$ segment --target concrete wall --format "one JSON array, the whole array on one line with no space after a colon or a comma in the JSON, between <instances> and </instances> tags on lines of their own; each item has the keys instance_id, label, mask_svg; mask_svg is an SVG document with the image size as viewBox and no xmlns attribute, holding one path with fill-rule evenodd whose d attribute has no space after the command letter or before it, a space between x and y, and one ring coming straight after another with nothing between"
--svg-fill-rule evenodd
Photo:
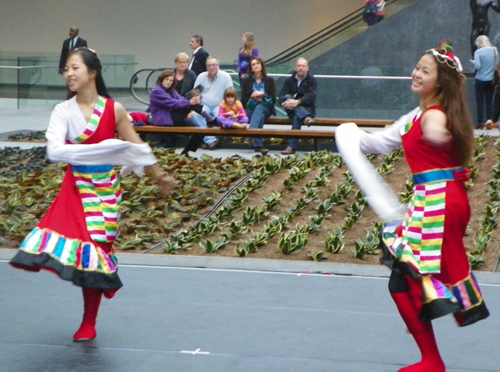
<instances>
[{"instance_id":1,"label":"concrete wall","mask_svg":"<svg viewBox=\"0 0 500 372\"><path fill-rule=\"evenodd\" d=\"M455 54L460 58L465 72L473 73L473 65L468 61L472 58L470 44L472 17L470 7L470 0L419 0L412 5L367 30L310 62L316 74L361 75L366 74L367 70L378 69L380 76L409 76L422 54L429 48L436 47L441 40L448 39L453 41ZM349 107L354 101L366 112L364 116L348 111L345 117L390 117L390 109L394 112L393 118L399 111L404 112L418 104L417 97L410 91L409 82L404 81L396 82L385 80L377 80L370 86L364 86L353 80L322 80L321 89L325 93L318 98L318 106L333 108L327 115L335 117L342 108ZM491 26L489 37L500 50L500 15L490 9L488 14ZM473 79L468 79L467 86L471 111L475 117L475 100L473 86Z\"/></svg>"},{"instance_id":2,"label":"concrete wall","mask_svg":"<svg viewBox=\"0 0 500 372\"><path fill-rule=\"evenodd\" d=\"M71 26L79 26L81 35L100 54L133 54L138 65L136 69L172 66L175 54L182 51L190 53L189 40L194 33L204 36L206 49L225 63L231 63L236 59L243 32L250 31L255 34L257 43L263 57L268 58L273 56L334 22L362 6L363 0L271 0L236 1L218 0L84 0L37 0L33 1L1 0L0 9L0 51L59 53L64 39L68 37L68 31Z\"/></svg>"}]
</instances>

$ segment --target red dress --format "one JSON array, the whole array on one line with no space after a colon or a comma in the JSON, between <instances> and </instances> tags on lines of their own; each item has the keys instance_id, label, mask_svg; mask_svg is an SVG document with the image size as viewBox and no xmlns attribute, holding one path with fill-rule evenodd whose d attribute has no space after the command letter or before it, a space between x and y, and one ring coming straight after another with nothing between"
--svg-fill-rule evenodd
<instances>
[{"instance_id":1,"label":"red dress","mask_svg":"<svg viewBox=\"0 0 500 372\"><path fill-rule=\"evenodd\" d=\"M71 281L77 286L103 289L106 296L111 297L122 285L117 273L117 261L113 253L112 242L117 235L105 241L96 241L92 231L92 225L89 221L88 214L84 209L85 199L82 192L79 179L81 174L105 176L110 178L109 186L116 196L115 203L118 208L121 201L121 193L117 177L112 165L96 166L74 166L68 165L60 192L46 214L36 227L27 237L16 255L10 262L14 267L32 271L38 271L44 269L54 272L63 279ZM82 144L93 144L115 137L115 124L114 103L113 99L107 99L104 106L104 110L95 130Z\"/></svg>"},{"instance_id":2,"label":"red dress","mask_svg":"<svg viewBox=\"0 0 500 372\"><path fill-rule=\"evenodd\" d=\"M386 248L386 255L382 261L393 267L393 259L398 261L397 267L403 267L403 271L422 280L424 294L422 316L423 320L429 320L450 313L455 313L459 325L467 325L488 316L477 282L471 272L463 240L471 213L466 189L464 185L466 178L465 171L461 169L461 161L457 147L453 142L437 147L427 142L422 133L421 122L424 112L404 128L401 133L405 156L413 176L415 186L412 199L410 203L403 222L390 224L384 229L383 238ZM427 109L442 110L441 106L435 105Z\"/></svg>"}]
</instances>

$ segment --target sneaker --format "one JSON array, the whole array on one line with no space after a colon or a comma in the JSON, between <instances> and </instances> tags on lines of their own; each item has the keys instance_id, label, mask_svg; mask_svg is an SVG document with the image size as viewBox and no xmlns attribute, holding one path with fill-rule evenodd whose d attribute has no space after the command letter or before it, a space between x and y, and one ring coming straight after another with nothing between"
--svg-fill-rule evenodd
<instances>
[{"instance_id":1,"label":"sneaker","mask_svg":"<svg viewBox=\"0 0 500 372\"><path fill-rule=\"evenodd\" d=\"M259 152L263 155L266 155L268 153L269 149L263 147L259 147L254 149L255 152Z\"/></svg>"},{"instance_id":2,"label":"sneaker","mask_svg":"<svg viewBox=\"0 0 500 372\"><path fill-rule=\"evenodd\" d=\"M280 153L283 155L291 155L295 154L295 149L292 148L288 146L285 150Z\"/></svg>"},{"instance_id":3,"label":"sneaker","mask_svg":"<svg viewBox=\"0 0 500 372\"><path fill-rule=\"evenodd\" d=\"M217 147L218 143L217 139L216 141L212 142L208 147L208 149L213 150Z\"/></svg>"},{"instance_id":4,"label":"sneaker","mask_svg":"<svg viewBox=\"0 0 500 372\"><path fill-rule=\"evenodd\" d=\"M308 116L304 118L304 124L308 126L308 127L315 124L315 122L314 118Z\"/></svg>"}]
</instances>

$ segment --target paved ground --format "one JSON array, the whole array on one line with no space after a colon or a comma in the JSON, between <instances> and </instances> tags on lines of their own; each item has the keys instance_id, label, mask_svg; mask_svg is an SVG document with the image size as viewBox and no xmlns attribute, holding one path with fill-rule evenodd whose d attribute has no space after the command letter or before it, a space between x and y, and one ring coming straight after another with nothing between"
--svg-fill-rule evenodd
<instances>
[{"instance_id":1,"label":"paved ground","mask_svg":"<svg viewBox=\"0 0 500 372\"><path fill-rule=\"evenodd\" d=\"M81 321L82 305L80 290L48 273L32 274L13 269L7 263L14 250L0 250L0 372L119 371L180 371L199 372L270 371L391 372L418 360L418 353L387 293L387 270L383 267L304 262L291 262L242 259L120 254L120 273L125 286L114 299L103 303L98 321L98 339L84 344L71 343L71 337ZM449 372L500 372L500 357L498 351L498 330L500 326L500 273L477 273L491 314L487 320L466 328L455 327L451 316L435 321L436 334ZM0 133L22 130L45 130L51 109L24 109L20 110L0 110ZM223 149L205 153L219 157L230 156L234 151ZM237 150L241 156L254 156L251 150ZM122 100L128 109L135 110L133 102ZM498 130L489 132L498 136Z\"/></svg>"},{"instance_id":2,"label":"paved ground","mask_svg":"<svg viewBox=\"0 0 500 372\"><path fill-rule=\"evenodd\" d=\"M0 372L107 371L187 371L191 372L280 371L380 372L396 371L407 363L418 361L418 354L387 292L387 271L384 267L311 263L294 263L246 259L209 259L175 256L161 257L125 254L120 255L121 264L120 274L125 284L114 299L102 303L98 325L98 338L86 344L72 344L71 336L79 325L82 309L80 290L48 273L28 273L8 267L7 261L13 251L0 251L0 320ZM500 274L485 273L479 276L485 298L492 314L488 319L466 328L457 328L450 316L435 321L436 334L449 372L463 372L500 371L500 358L497 348L500 323Z\"/></svg>"}]
</instances>

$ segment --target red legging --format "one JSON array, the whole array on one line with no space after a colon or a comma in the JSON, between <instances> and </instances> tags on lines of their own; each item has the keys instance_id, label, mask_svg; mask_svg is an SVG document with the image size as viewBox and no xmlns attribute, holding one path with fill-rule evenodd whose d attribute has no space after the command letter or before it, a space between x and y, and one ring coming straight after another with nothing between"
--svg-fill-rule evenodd
<instances>
[{"instance_id":1,"label":"red legging","mask_svg":"<svg viewBox=\"0 0 500 372\"><path fill-rule=\"evenodd\" d=\"M408 276L404 276L393 272L389 285L392 297L397 307L400 314L418 346L422 356L421 362L403 368L398 371L403 372L445 372L445 366L441 358L433 331L432 323L419 320L421 310L423 305L422 301L423 295L421 283L418 279L414 279Z\"/></svg>"}]
</instances>

